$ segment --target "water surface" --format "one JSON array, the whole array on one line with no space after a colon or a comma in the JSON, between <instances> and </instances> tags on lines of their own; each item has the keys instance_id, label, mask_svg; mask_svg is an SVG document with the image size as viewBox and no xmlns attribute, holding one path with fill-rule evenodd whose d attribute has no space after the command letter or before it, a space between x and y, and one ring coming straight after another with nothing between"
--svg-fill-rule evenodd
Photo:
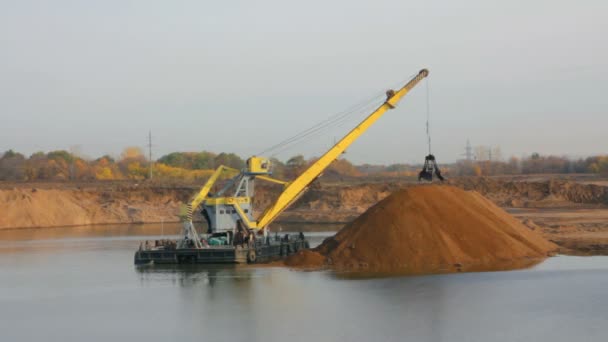
<instances>
[{"instance_id":1,"label":"water surface","mask_svg":"<svg viewBox=\"0 0 608 342\"><path fill-rule=\"evenodd\" d=\"M188 266L138 267L133 266L133 254L141 239L151 239L178 233L177 225L158 226L88 227L0 232L0 335L2 341L123 341L128 339L142 341L514 341L606 341L608 336L608 257L554 257L531 269L515 271L351 280L328 272L302 272L273 267ZM317 232L309 233L314 244L331 234L323 231L334 227L303 227ZM286 226L284 230L303 228Z\"/></svg>"}]
</instances>

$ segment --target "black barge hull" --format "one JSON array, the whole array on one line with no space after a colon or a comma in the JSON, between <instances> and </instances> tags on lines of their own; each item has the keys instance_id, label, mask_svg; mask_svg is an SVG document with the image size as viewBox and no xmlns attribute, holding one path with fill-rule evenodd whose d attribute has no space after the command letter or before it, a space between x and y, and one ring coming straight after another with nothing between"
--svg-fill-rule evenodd
<instances>
[{"instance_id":1,"label":"black barge hull","mask_svg":"<svg viewBox=\"0 0 608 342\"><path fill-rule=\"evenodd\" d=\"M233 264L256 263L262 263L280 259L295 253L299 250L309 248L309 244L307 240L302 240L298 239L293 241L265 243L257 243L253 246L211 246L199 249L194 248L180 249L162 249L140 250L136 251L134 258L134 262L138 265L153 264Z\"/></svg>"}]
</instances>

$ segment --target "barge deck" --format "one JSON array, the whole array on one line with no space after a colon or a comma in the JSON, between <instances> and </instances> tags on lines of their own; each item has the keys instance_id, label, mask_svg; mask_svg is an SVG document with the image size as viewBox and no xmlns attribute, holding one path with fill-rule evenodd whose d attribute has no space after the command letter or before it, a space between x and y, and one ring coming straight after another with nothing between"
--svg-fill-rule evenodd
<instances>
[{"instance_id":1,"label":"barge deck","mask_svg":"<svg viewBox=\"0 0 608 342\"><path fill-rule=\"evenodd\" d=\"M139 250L135 251L134 262L137 265L154 264L243 264L247 263L251 264L268 262L280 259L295 253L300 250L309 248L309 241L301 234L288 236L281 238L258 240L252 243L234 246L232 245L204 246L203 248L175 248L176 244L174 240L157 240L152 243L148 241L140 246Z\"/></svg>"}]
</instances>

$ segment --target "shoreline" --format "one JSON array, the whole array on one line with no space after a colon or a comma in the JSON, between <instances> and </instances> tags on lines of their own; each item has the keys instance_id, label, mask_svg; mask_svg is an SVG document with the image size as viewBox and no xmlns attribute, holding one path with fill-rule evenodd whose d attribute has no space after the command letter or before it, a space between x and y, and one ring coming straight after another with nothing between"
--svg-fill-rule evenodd
<instances>
[{"instance_id":1,"label":"shoreline","mask_svg":"<svg viewBox=\"0 0 608 342\"><path fill-rule=\"evenodd\" d=\"M198 188L199 184L162 184L127 181L81 183L59 182L16 183L0 182L0 231L41 230L64 227L157 224L161 223L176 224L180 222L178 214L181 208ZM503 177L499 179L479 177L450 179L447 183L468 190L477 191L521 221L530 229L539 231L545 238L575 252L568 255L608 255L608 186L589 184L582 180L547 177L543 180L534 175L528 179ZM369 182L318 182L276 220L275 225L288 224L311 225L343 225L353 220L373 205L395 191L419 184L396 179L387 179L385 183ZM254 202L255 208L264 208L271 203L281 189L270 186L259 186ZM200 217L195 216L195 221L202 221Z\"/></svg>"}]
</instances>

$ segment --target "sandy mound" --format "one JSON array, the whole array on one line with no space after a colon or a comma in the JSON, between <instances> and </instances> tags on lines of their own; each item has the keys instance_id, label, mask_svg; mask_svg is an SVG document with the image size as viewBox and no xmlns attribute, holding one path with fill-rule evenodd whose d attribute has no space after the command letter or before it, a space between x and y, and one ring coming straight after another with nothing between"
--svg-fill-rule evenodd
<instances>
[{"instance_id":1,"label":"sandy mound","mask_svg":"<svg viewBox=\"0 0 608 342\"><path fill-rule=\"evenodd\" d=\"M314 267L322 257L326 266L341 270L366 270L414 273L428 273L467 270L486 270L526 266L536 260L541 260L557 247L523 225L516 219L476 192L467 192L456 187L431 185L407 188L394 193L377 204L310 253L300 253L286 260L286 264L291 266Z\"/></svg>"},{"instance_id":2,"label":"sandy mound","mask_svg":"<svg viewBox=\"0 0 608 342\"><path fill-rule=\"evenodd\" d=\"M303 268L316 269L324 267L326 262L326 257L316 251L306 249L308 250L301 250L284 260L285 265L294 267Z\"/></svg>"}]
</instances>

